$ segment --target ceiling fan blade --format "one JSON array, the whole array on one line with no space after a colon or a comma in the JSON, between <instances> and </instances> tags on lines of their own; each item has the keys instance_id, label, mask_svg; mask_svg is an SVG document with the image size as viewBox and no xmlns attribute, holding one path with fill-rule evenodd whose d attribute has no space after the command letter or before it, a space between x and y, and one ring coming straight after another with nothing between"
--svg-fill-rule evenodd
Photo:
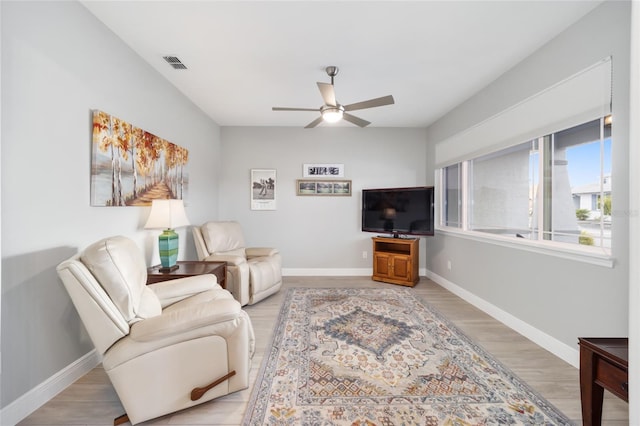
<instances>
[{"instance_id":1,"label":"ceiling fan blade","mask_svg":"<svg viewBox=\"0 0 640 426\"><path fill-rule=\"evenodd\" d=\"M317 125L323 121L323 119L321 115L320 117L319 117L304 127L307 128L313 128L317 126Z\"/></svg>"},{"instance_id":2,"label":"ceiling fan blade","mask_svg":"<svg viewBox=\"0 0 640 426\"><path fill-rule=\"evenodd\" d=\"M321 110L318 108L302 108L282 107L272 107L273 112L274 111L311 111L318 112Z\"/></svg>"},{"instance_id":3,"label":"ceiling fan blade","mask_svg":"<svg viewBox=\"0 0 640 426\"><path fill-rule=\"evenodd\" d=\"M365 101L350 104L344 106L345 111L351 111L364 109L394 104L394 100L392 95L388 95L383 97L372 99Z\"/></svg>"},{"instance_id":4,"label":"ceiling fan blade","mask_svg":"<svg viewBox=\"0 0 640 426\"><path fill-rule=\"evenodd\" d=\"M335 106L337 105L334 88L332 84L327 83L317 82L318 87L320 91L324 101L326 105Z\"/></svg>"},{"instance_id":5,"label":"ceiling fan blade","mask_svg":"<svg viewBox=\"0 0 640 426\"><path fill-rule=\"evenodd\" d=\"M370 124L372 124L370 122L355 116L347 113L343 113L343 119L352 123L360 127L365 127Z\"/></svg>"}]
</instances>

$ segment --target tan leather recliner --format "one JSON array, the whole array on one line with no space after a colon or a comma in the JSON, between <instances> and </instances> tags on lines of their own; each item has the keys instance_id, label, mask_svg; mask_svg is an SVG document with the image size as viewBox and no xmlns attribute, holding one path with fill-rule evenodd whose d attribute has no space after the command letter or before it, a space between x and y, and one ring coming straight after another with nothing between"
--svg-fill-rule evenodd
<instances>
[{"instance_id":1,"label":"tan leather recliner","mask_svg":"<svg viewBox=\"0 0 640 426\"><path fill-rule=\"evenodd\" d=\"M115 425L128 420L134 424L180 410L248 387L250 365L255 343L251 320L230 293L219 286L214 275L203 275L146 285L147 271L143 255L134 242L126 237L119 236L104 239L89 246L81 253L61 263L57 270L99 354L103 356L103 366L127 413L113 421Z\"/></svg>"},{"instance_id":2,"label":"tan leather recliner","mask_svg":"<svg viewBox=\"0 0 640 426\"><path fill-rule=\"evenodd\" d=\"M246 247L241 227L236 221L226 221L216 222L210 221L200 226L196 226L192 228L197 253L199 260L216 261L227 261L227 268L226 287L243 306L247 304L251 305L279 291L282 284L281 264L282 260L278 250L274 248L258 247Z\"/></svg>"}]
</instances>

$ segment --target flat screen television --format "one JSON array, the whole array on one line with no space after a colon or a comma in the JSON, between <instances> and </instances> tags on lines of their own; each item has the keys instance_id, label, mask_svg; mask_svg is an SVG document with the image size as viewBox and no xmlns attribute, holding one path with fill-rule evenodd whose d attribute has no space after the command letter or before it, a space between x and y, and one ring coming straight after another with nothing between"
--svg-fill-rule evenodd
<instances>
[{"instance_id":1,"label":"flat screen television","mask_svg":"<svg viewBox=\"0 0 640 426\"><path fill-rule=\"evenodd\" d=\"M406 235L423 236L429 236L434 235L434 187L430 186L422 187L367 189L362 189L362 231L389 234L396 238Z\"/></svg>"}]
</instances>

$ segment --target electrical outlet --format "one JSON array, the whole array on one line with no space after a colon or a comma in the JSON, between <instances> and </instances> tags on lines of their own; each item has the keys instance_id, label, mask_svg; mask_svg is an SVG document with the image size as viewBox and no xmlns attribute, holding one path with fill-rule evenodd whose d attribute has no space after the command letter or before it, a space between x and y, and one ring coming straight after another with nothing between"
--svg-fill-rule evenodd
<instances>
[{"instance_id":1,"label":"electrical outlet","mask_svg":"<svg viewBox=\"0 0 640 426\"><path fill-rule=\"evenodd\" d=\"M452 266L451 262L449 259L447 262L447 268L450 272L452 268Z\"/></svg>"},{"instance_id":2,"label":"electrical outlet","mask_svg":"<svg viewBox=\"0 0 640 426\"><path fill-rule=\"evenodd\" d=\"M362 253L362 257L363 259L367 259L368 255L368 252L367 251L363 251Z\"/></svg>"}]
</instances>

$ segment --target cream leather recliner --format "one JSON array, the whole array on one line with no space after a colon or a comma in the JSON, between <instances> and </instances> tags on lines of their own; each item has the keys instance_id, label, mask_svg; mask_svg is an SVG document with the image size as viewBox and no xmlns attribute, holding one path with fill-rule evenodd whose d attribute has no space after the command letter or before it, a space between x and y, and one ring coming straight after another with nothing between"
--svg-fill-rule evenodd
<instances>
[{"instance_id":1,"label":"cream leather recliner","mask_svg":"<svg viewBox=\"0 0 640 426\"><path fill-rule=\"evenodd\" d=\"M81 253L61 263L57 270L99 354L103 356L103 366L127 413L113 421L115 425L128 421L134 424L192 406L248 387L250 365L255 343L251 320L230 293L219 286L214 275L203 275L146 285L147 271L143 255L132 240L119 236L104 239L89 246Z\"/></svg>"},{"instance_id":2,"label":"cream leather recliner","mask_svg":"<svg viewBox=\"0 0 640 426\"><path fill-rule=\"evenodd\" d=\"M197 253L199 260L216 261L227 261L227 268L226 287L243 306L247 304L251 305L279 291L282 284L281 264L282 260L278 250L274 248L258 247L246 247L241 227L238 222L232 221L215 222L211 221L202 225L193 227L193 235Z\"/></svg>"}]
</instances>

